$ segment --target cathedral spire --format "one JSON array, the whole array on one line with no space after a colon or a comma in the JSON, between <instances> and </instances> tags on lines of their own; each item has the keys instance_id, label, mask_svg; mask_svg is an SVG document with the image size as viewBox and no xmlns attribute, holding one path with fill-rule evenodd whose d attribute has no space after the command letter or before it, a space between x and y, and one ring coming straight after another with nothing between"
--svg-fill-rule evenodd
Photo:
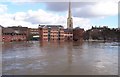
<instances>
[{"instance_id":1,"label":"cathedral spire","mask_svg":"<svg viewBox=\"0 0 120 77\"><path fill-rule=\"evenodd\" d=\"M69 6L68 17L71 18L71 2L69 2Z\"/></svg>"},{"instance_id":2,"label":"cathedral spire","mask_svg":"<svg viewBox=\"0 0 120 77\"><path fill-rule=\"evenodd\" d=\"M71 11L71 2L69 2L69 7L68 12L67 25L68 30L69 29L73 29L73 23Z\"/></svg>"}]
</instances>

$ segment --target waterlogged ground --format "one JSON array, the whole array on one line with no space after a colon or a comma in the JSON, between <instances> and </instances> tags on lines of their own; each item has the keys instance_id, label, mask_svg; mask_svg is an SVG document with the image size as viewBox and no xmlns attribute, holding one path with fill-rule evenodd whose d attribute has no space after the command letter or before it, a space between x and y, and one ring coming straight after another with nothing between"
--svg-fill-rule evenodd
<instances>
[{"instance_id":1,"label":"waterlogged ground","mask_svg":"<svg viewBox=\"0 0 120 77\"><path fill-rule=\"evenodd\" d=\"M27 42L23 42L21 43L11 43L3 44L2 49L2 71L3 75L117 75L118 73L118 43L112 42L107 43L97 42L68 42L58 42L54 43L40 42L33 42L25 43Z\"/></svg>"}]
</instances>

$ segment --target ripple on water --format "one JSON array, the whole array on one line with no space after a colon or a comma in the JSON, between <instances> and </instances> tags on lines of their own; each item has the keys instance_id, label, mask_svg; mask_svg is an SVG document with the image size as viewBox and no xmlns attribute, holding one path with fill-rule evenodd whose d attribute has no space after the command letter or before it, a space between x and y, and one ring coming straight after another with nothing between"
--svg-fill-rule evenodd
<instances>
[{"instance_id":1,"label":"ripple on water","mask_svg":"<svg viewBox=\"0 0 120 77\"><path fill-rule=\"evenodd\" d=\"M55 43L50 43L46 45L40 46L38 42L33 42L35 43L30 43L12 44L12 45L10 44L6 46L2 46L4 47L3 53L4 52L2 57L3 59L3 63L5 63L3 67L3 73L12 74L11 72L15 72L15 70L18 75L19 73L30 74L69 74L67 75L72 74L99 74L97 75L108 74L106 75L116 74L117 72L118 58L117 59L118 52L117 54L118 50L117 43L104 43L90 42L86 42L79 44L65 43L53 44ZM63 71L65 72L62 72Z\"/></svg>"}]
</instances>

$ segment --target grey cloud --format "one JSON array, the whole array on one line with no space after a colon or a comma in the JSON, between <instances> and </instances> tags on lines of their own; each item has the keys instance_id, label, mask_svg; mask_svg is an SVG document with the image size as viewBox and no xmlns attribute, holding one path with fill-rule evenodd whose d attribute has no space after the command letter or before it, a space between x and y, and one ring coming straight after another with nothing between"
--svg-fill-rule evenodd
<instances>
[{"instance_id":1,"label":"grey cloud","mask_svg":"<svg viewBox=\"0 0 120 77\"><path fill-rule=\"evenodd\" d=\"M117 7L116 7L117 3L107 2L72 2L72 15L75 17L90 18L102 17L114 15L116 14L116 10L115 10ZM66 2L48 2L44 3L46 4L46 10L47 10L55 12L64 12L68 11L68 4L70 3ZM110 11L108 13L106 12L105 11L105 10ZM97 6L98 4L98 8ZM115 8L114 10L113 8ZM109 9L110 8L112 9ZM113 13L112 11L113 10Z\"/></svg>"},{"instance_id":2,"label":"grey cloud","mask_svg":"<svg viewBox=\"0 0 120 77\"><path fill-rule=\"evenodd\" d=\"M46 9L52 11L58 12L67 11L68 9L68 2L45 2L46 6ZM72 2L72 9L75 8L82 8L82 7L95 4L95 2Z\"/></svg>"},{"instance_id":3,"label":"grey cloud","mask_svg":"<svg viewBox=\"0 0 120 77\"><path fill-rule=\"evenodd\" d=\"M89 18L93 17L91 18L95 17L99 17L101 15L94 14L91 10L90 6L88 5L89 6L85 6L81 8L74 8L73 11L74 9L73 16L76 17Z\"/></svg>"},{"instance_id":4,"label":"grey cloud","mask_svg":"<svg viewBox=\"0 0 120 77\"><path fill-rule=\"evenodd\" d=\"M74 17L81 17L85 18L89 17L93 17L97 16L89 12L89 9L86 9L86 7L92 6L96 4L96 2L72 2L72 13ZM50 11L59 12L63 12L68 11L68 2L48 2L44 3L46 4L46 9ZM75 10L77 9L82 9L80 10Z\"/></svg>"},{"instance_id":5,"label":"grey cloud","mask_svg":"<svg viewBox=\"0 0 120 77\"><path fill-rule=\"evenodd\" d=\"M50 11L60 12L65 11L66 11L68 6L67 2L47 2L45 3L46 5L46 9Z\"/></svg>"}]
</instances>

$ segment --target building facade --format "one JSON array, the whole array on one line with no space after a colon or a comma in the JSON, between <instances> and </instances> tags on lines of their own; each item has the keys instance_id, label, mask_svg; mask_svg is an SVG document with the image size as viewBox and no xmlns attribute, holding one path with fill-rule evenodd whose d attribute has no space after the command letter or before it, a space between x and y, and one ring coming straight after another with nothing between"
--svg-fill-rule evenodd
<instances>
[{"instance_id":1,"label":"building facade","mask_svg":"<svg viewBox=\"0 0 120 77\"><path fill-rule=\"evenodd\" d=\"M39 33L38 28L29 28L28 31L29 29L29 34L34 35L39 35Z\"/></svg>"},{"instance_id":2,"label":"building facade","mask_svg":"<svg viewBox=\"0 0 120 77\"><path fill-rule=\"evenodd\" d=\"M65 41L72 41L73 39L73 29L64 29L64 37Z\"/></svg>"},{"instance_id":3,"label":"building facade","mask_svg":"<svg viewBox=\"0 0 120 77\"><path fill-rule=\"evenodd\" d=\"M2 33L2 40L3 42L7 42L20 41L27 41L28 35L28 28L27 27L17 26L12 26L14 27L9 27L3 28Z\"/></svg>"},{"instance_id":4,"label":"building facade","mask_svg":"<svg viewBox=\"0 0 120 77\"><path fill-rule=\"evenodd\" d=\"M2 26L0 24L0 42L2 42Z\"/></svg>"},{"instance_id":5,"label":"building facade","mask_svg":"<svg viewBox=\"0 0 120 77\"><path fill-rule=\"evenodd\" d=\"M64 41L64 30L63 26L59 25L39 25L39 28L40 40L45 41L58 41L56 40Z\"/></svg>"},{"instance_id":6,"label":"building facade","mask_svg":"<svg viewBox=\"0 0 120 77\"><path fill-rule=\"evenodd\" d=\"M39 32L38 28L29 28L28 31L29 32L28 39L30 41L34 41L32 40L37 41L39 40Z\"/></svg>"},{"instance_id":7,"label":"building facade","mask_svg":"<svg viewBox=\"0 0 120 77\"><path fill-rule=\"evenodd\" d=\"M75 41L79 41L83 40L84 33L84 29L77 27L74 29L73 30L73 40Z\"/></svg>"}]
</instances>

